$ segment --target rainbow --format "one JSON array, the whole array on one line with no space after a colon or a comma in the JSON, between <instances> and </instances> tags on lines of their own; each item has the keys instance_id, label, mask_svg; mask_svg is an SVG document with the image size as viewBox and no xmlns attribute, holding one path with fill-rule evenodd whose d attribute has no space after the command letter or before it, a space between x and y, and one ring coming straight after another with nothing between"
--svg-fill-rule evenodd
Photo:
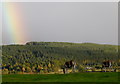
<instances>
[{"instance_id":1,"label":"rainbow","mask_svg":"<svg viewBox=\"0 0 120 84\"><path fill-rule=\"evenodd\" d=\"M11 2L5 2L2 4L3 10L3 18L5 22L5 25L7 29L8 34L9 32L9 37L11 41L9 42L16 44L24 44L25 43L27 39L26 35L27 33L26 32L28 31L25 30L26 26L25 28L24 17L23 16L21 6L20 8L19 4Z\"/></svg>"}]
</instances>

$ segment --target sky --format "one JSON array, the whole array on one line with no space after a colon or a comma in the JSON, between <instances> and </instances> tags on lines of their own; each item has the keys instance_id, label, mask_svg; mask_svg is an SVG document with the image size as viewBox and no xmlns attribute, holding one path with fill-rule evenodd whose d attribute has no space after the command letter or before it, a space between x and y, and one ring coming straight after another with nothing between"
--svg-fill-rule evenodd
<instances>
[{"instance_id":1,"label":"sky","mask_svg":"<svg viewBox=\"0 0 120 84\"><path fill-rule=\"evenodd\" d=\"M9 25L12 21L7 22L6 16L4 12L5 10L4 5L2 8L2 42L3 44L20 43L24 43L32 41L36 41L38 42L42 41L49 42L69 42L82 43L86 42L104 44L110 44L117 45L118 43L118 10L117 3L109 2L17 2L13 4L10 4L12 3L6 5L6 7L16 6L16 10L14 11L17 15L22 21L22 23L18 23L18 24L17 28L13 28L16 26L10 27ZM19 19L14 18L14 16L8 16L13 18L17 23ZM19 29L21 31L17 31L19 27L19 25L22 26L21 30ZM18 39L21 38L20 40L15 42L15 39ZM17 36L16 37L16 38L13 37Z\"/></svg>"}]
</instances>

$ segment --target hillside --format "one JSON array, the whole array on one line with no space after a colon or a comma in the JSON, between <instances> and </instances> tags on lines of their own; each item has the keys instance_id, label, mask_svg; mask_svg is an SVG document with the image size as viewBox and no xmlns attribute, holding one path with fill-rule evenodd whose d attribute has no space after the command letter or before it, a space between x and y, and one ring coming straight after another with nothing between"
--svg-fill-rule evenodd
<instances>
[{"instance_id":1,"label":"hillside","mask_svg":"<svg viewBox=\"0 0 120 84\"><path fill-rule=\"evenodd\" d=\"M19 64L19 70L23 67L28 67L32 68L33 66L38 68L38 66L47 67L52 67L57 68L63 65L65 61L71 60L75 60L79 66L79 64L82 64L89 63L93 63L95 64L100 63L104 60L111 60L117 63L118 61L118 46L114 45L106 45L90 43L76 43L58 42L29 42L24 45L3 45L2 48L2 59L3 65L1 66L6 67L7 65L9 69L10 66L18 66Z\"/></svg>"}]
</instances>

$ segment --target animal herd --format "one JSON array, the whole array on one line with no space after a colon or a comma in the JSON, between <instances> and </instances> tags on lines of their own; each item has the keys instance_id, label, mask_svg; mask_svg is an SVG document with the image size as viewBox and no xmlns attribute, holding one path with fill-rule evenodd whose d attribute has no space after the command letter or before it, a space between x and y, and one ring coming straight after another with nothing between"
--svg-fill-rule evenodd
<instances>
[{"instance_id":1,"label":"animal herd","mask_svg":"<svg viewBox=\"0 0 120 84\"><path fill-rule=\"evenodd\" d=\"M71 69L72 69L72 72L75 72L77 66L75 61L71 60L66 62L65 61L63 68L63 72L64 74L68 73L68 70ZM112 67L112 61L108 60L107 61L103 61L102 64L101 70L102 69L104 69L106 73L106 68L107 69ZM116 70L115 68L114 71Z\"/></svg>"}]
</instances>

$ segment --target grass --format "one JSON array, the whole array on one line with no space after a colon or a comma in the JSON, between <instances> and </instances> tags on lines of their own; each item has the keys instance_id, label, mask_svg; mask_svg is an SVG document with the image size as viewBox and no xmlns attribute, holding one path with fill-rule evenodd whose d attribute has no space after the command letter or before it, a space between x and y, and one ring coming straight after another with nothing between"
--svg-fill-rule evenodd
<instances>
[{"instance_id":1,"label":"grass","mask_svg":"<svg viewBox=\"0 0 120 84\"><path fill-rule=\"evenodd\" d=\"M118 82L118 73L114 72L88 72L86 73L79 73L63 74L14 74L2 75L2 82Z\"/></svg>"}]
</instances>

